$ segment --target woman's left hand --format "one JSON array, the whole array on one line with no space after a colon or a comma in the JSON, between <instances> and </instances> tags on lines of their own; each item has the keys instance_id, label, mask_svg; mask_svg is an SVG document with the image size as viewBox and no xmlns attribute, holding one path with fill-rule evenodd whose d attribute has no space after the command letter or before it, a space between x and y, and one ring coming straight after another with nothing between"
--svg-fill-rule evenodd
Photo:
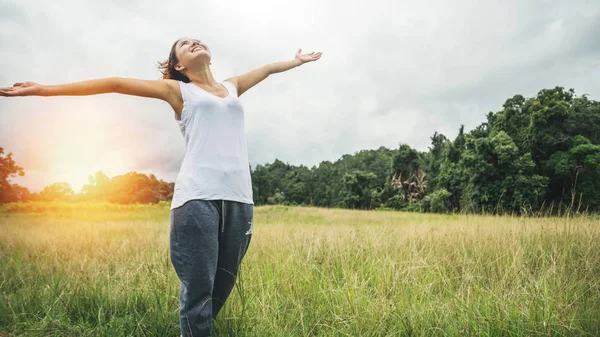
<instances>
[{"instance_id":1,"label":"woman's left hand","mask_svg":"<svg viewBox=\"0 0 600 337\"><path fill-rule=\"evenodd\" d=\"M313 52L306 54L302 54L302 49L301 50L300 48L296 54L295 58L299 60L303 63L311 62L317 60L321 57L322 53L320 52L316 52L318 53Z\"/></svg>"}]
</instances>

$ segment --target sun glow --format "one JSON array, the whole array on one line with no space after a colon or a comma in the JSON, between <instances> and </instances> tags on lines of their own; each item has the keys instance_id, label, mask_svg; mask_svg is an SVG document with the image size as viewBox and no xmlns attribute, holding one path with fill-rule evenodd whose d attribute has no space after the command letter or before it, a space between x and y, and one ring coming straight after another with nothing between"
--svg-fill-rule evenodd
<instances>
[{"instance_id":1,"label":"sun glow","mask_svg":"<svg viewBox=\"0 0 600 337\"><path fill-rule=\"evenodd\" d=\"M109 176L120 174L135 170L136 164L135 148L140 148L135 144L140 142L126 124L118 120L116 115L111 113L103 113L107 107L101 104L86 111L71 112L76 104L71 100L65 105L57 104L60 111L45 113L36 115L35 129L35 136L27 138L24 147L24 162L18 162L25 170L25 176L14 179L14 182L24 185L34 191L40 190L44 187L59 182L67 182L77 194L83 185L88 183L88 177L98 171L102 171Z\"/></svg>"},{"instance_id":2,"label":"sun glow","mask_svg":"<svg viewBox=\"0 0 600 337\"><path fill-rule=\"evenodd\" d=\"M76 193L78 192L84 184L88 183L88 176L93 174L98 171L102 171L107 174L120 172L124 172L128 167L125 163L124 154L115 150L108 146L95 146L94 142L87 141L83 141L78 143L70 143L50 154L53 159L48 168L49 173L54 173L56 182L60 181L69 183Z\"/></svg>"}]
</instances>

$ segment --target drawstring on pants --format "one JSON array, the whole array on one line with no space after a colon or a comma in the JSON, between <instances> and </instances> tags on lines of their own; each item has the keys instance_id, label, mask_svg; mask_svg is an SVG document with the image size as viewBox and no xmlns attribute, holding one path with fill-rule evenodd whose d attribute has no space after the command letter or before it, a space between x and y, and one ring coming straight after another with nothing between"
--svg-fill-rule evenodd
<instances>
[{"instance_id":1,"label":"drawstring on pants","mask_svg":"<svg viewBox=\"0 0 600 337\"><path fill-rule=\"evenodd\" d=\"M225 218L224 220L225 212L225 207L224 200L222 200L221 214L222 226L221 232L224 232L225 228Z\"/></svg>"}]
</instances>

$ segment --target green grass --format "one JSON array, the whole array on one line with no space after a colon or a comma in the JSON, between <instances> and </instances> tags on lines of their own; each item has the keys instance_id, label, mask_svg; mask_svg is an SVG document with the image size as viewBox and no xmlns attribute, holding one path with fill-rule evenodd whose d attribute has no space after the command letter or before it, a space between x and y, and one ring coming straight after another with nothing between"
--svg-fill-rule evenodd
<instances>
[{"instance_id":1,"label":"green grass","mask_svg":"<svg viewBox=\"0 0 600 337\"><path fill-rule=\"evenodd\" d=\"M215 336L600 336L600 219L592 217L562 218L534 218L377 212L285 207L256 207L253 238L234 292L217 320ZM168 249L169 221L168 205L144 206L30 204L4 206L0 211L0 336L178 336L178 280L170 262Z\"/></svg>"}]
</instances>

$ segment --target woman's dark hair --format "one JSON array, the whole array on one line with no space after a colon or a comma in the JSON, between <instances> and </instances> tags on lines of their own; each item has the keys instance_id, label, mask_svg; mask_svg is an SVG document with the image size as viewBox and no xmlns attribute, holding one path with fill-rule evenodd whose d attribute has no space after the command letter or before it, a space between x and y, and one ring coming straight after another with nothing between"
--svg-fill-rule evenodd
<instances>
[{"instance_id":1,"label":"woman's dark hair","mask_svg":"<svg viewBox=\"0 0 600 337\"><path fill-rule=\"evenodd\" d=\"M162 79L171 79L181 81L185 83L189 83L190 82L189 78L180 72L175 69L175 67L179 61L176 54L176 47L178 40L172 45L168 60L161 62L159 62L158 67L162 74Z\"/></svg>"}]
</instances>

